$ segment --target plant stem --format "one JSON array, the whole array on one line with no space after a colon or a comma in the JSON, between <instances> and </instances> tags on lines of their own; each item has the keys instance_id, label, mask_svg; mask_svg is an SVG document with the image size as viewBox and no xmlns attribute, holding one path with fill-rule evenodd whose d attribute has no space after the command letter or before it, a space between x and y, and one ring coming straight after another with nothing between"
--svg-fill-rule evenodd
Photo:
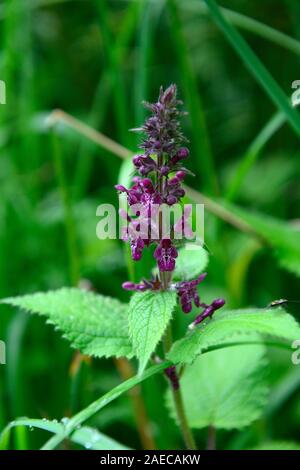
<instances>
[{"instance_id":1,"label":"plant stem","mask_svg":"<svg viewBox=\"0 0 300 470\"><path fill-rule=\"evenodd\" d=\"M210 425L208 428L207 443L207 450L216 450L216 430L214 426Z\"/></svg>"},{"instance_id":2,"label":"plant stem","mask_svg":"<svg viewBox=\"0 0 300 470\"><path fill-rule=\"evenodd\" d=\"M184 407L181 391L180 389L176 390L173 390L173 395L176 412L183 439L188 450L196 450L197 448L195 442L194 437L190 428L188 424L185 412Z\"/></svg>"},{"instance_id":3,"label":"plant stem","mask_svg":"<svg viewBox=\"0 0 300 470\"><path fill-rule=\"evenodd\" d=\"M175 408L181 434L184 442L187 449L191 450L195 450L197 449L193 434L189 426L185 412L182 394L180 388L174 389L171 383L171 388L172 390ZM165 355L171 347L172 343L172 334L171 325L169 325L166 331L163 342Z\"/></svg>"}]
</instances>

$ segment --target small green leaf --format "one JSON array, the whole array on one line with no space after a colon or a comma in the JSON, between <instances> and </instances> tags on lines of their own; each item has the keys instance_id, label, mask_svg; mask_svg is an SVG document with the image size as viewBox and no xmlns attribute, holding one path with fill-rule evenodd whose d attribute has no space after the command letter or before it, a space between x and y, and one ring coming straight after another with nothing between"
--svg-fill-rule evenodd
<instances>
[{"instance_id":1,"label":"small green leaf","mask_svg":"<svg viewBox=\"0 0 300 470\"><path fill-rule=\"evenodd\" d=\"M171 318L176 302L176 295L172 292L157 293L153 292L135 293L130 301L129 316L129 329L134 351L139 360L139 375L143 372L150 357L154 351L158 343L161 339L166 328Z\"/></svg>"},{"instance_id":2,"label":"small green leaf","mask_svg":"<svg viewBox=\"0 0 300 470\"><path fill-rule=\"evenodd\" d=\"M125 356L129 358L133 356L132 348L129 340L127 320L127 312L128 306L115 299L90 292L74 288L64 288L59 290L5 299L0 302L22 308L32 313L36 313L48 317L48 323L55 325L57 328L63 332L63 336L70 341L73 347L79 349L82 353L98 357Z\"/></svg>"},{"instance_id":3,"label":"small green leaf","mask_svg":"<svg viewBox=\"0 0 300 470\"><path fill-rule=\"evenodd\" d=\"M267 362L264 355L265 348L261 346L237 346L229 348L211 352L200 357L191 365L186 367L180 382L188 421L192 428L203 428L209 426L225 429L241 428L249 424L260 416L267 402L268 396L268 389L265 378ZM167 393L167 404L174 416L174 408L171 393Z\"/></svg>"},{"instance_id":4,"label":"small green leaf","mask_svg":"<svg viewBox=\"0 0 300 470\"><path fill-rule=\"evenodd\" d=\"M188 249L188 247L183 248L178 251L178 257L176 260L176 268L173 276L174 280L181 280L183 279L188 280L196 278L198 275L204 271L208 263L208 254L206 250L201 246L193 245L193 249Z\"/></svg>"},{"instance_id":5,"label":"small green leaf","mask_svg":"<svg viewBox=\"0 0 300 470\"><path fill-rule=\"evenodd\" d=\"M293 317L281 309L247 309L243 310L224 311L216 313L214 317L204 322L190 332L182 339L174 343L168 357L174 363L192 363L196 357L212 347L217 345L221 347L235 342L242 343L256 342L268 340L277 344L289 347L294 340L300 338L300 327Z\"/></svg>"}]
</instances>

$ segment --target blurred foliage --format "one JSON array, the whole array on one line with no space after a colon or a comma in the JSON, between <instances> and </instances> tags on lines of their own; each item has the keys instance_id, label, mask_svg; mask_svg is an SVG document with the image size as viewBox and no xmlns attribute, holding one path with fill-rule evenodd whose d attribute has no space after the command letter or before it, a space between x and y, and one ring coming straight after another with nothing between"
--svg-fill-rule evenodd
<instances>
[{"instance_id":1,"label":"blurred foliage","mask_svg":"<svg viewBox=\"0 0 300 470\"><path fill-rule=\"evenodd\" d=\"M159 86L176 82L189 113L183 122L191 147L190 167L197 177L188 177L188 184L198 191L225 199L237 169L252 143L276 112L274 105L248 71L209 16L200 0L171 1L155 0L1 0L0 5L0 79L6 82L7 104L0 107L0 298L73 285L76 278L70 259L77 263L81 282L99 292L126 301L130 298L121 288L121 283L128 278L126 251L121 241L96 239L96 207L102 203L118 203L113 185L118 181L121 162L116 156L63 126L56 126L56 155L52 135L44 119L55 108L62 109L134 151L137 145L136 136L127 130L138 126L145 117L139 101L155 99ZM7 365L0 365L0 429L17 416L53 419L72 415L121 381L120 373L113 360L78 360L76 353L41 319L1 305L0 338L7 343ZM229 307L265 306L275 298L299 299L299 262L289 251L289 263L294 263L292 272L281 269L274 260L271 250L250 233L243 233L206 210L205 219L205 241L210 253L207 278L201 289L203 300L209 302L213 297L224 296ZM282 122L255 156L233 199L256 227L257 222L248 209L279 219L280 226L299 228L300 190L299 140L292 128ZM220 431L217 438L218 448L275 448L276 444L296 448L300 423L299 399L300 377L286 352L270 350L272 360L267 370L271 393L263 417L241 431ZM286 94L290 97L299 66L299 43L289 46L254 27L250 31L247 18L253 18L300 41L299 4L294 1L223 0L221 5L244 15L243 36ZM156 376L141 384L156 443L159 448L180 448L182 442L162 399L165 389L164 377ZM89 425L131 448L141 447L130 399L123 395L89 421ZM43 430L12 434L11 447L38 448L45 440ZM135 271L136 279L153 268L150 254ZM189 320L179 313L176 317L176 339L185 329ZM206 430L198 430L196 436L203 449L206 444ZM291 312L300 320L299 311Z\"/></svg>"}]
</instances>

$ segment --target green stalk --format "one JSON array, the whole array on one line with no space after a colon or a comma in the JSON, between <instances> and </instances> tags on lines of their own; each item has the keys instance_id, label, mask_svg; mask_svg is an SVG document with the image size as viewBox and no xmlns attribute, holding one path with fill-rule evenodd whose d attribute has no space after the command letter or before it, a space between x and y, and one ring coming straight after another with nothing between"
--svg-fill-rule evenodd
<instances>
[{"instance_id":1,"label":"green stalk","mask_svg":"<svg viewBox=\"0 0 300 470\"><path fill-rule=\"evenodd\" d=\"M182 393L179 387L176 391L171 384L171 388L178 422L182 437L184 442L187 449L191 450L195 450L197 449L193 434L189 426L186 415L183 400ZM166 331L163 343L165 356L166 356L172 345L172 334L171 325L169 324Z\"/></svg>"}]
</instances>

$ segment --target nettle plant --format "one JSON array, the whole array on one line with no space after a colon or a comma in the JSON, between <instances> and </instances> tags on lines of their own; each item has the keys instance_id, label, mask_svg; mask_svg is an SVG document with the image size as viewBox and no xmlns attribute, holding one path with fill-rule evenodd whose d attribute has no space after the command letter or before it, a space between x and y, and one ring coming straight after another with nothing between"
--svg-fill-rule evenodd
<instances>
[{"instance_id":1,"label":"nettle plant","mask_svg":"<svg viewBox=\"0 0 300 470\"><path fill-rule=\"evenodd\" d=\"M176 226L175 220L168 237L162 235L159 216L154 239L142 233L139 226L141 218L150 224L152 206L172 206L179 203L184 195L182 183L188 171L183 165L189 154L179 123L181 102L176 98L176 86L172 85L165 90L161 89L157 103L145 105L152 114L140 129L145 137L141 144L143 153L134 157L133 162L137 175L133 177L133 186L128 190L122 183L116 186L117 191L127 195L128 211L121 210L123 216L129 223L123 235L125 240L130 246L132 258L135 262L141 262L144 249L152 250L156 269L140 282L125 281L122 288L134 292L128 305L118 300L78 288L63 288L59 290L5 299L1 302L47 317L48 322L60 330L73 347L85 354L97 358L125 358L139 364L137 375L125 381L73 416L59 421L22 418L10 423L2 434L0 443L3 449L7 447L11 428L20 425L41 428L54 434L42 448L53 449L67 438L89 449L127 449L126 444L121 444L90 427L82 425L119 396L155 374L164 374L166 381L165 403L179 428L186 448L197 449L192 430L209 428L209 447L214 448L213 436L216 429L238 429L249 425L263 414L268 400L267 360L266 345L277 346L291 350L292 341L300 338L300 329L293 317L280 308L225 310L223 299L218 298L209 303L200 300L199 288L206 276L205 269L208 262L208 254L203 247L191 251L175 238ZM189 315L184 336L173 340L172 325L177 315ZM130 209L137 204L141 205L137 219L132 216ZM180 223L184 225L184 216Z\"/></svg>"}]
</instances>

